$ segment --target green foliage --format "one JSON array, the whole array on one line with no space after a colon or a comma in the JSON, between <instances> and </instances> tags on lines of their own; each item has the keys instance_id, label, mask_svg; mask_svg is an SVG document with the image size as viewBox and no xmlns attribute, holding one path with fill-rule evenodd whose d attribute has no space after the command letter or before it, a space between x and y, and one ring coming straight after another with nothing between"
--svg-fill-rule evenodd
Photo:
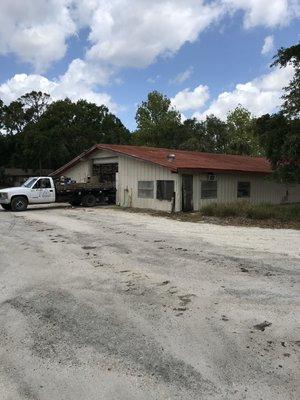
<instances>
[{"instance_id":1,"label":"green foliage","mask_svg":"<svg viewBox=\"0 0 300 400\"><path fill-rule=\"evenodd\" d=\"M229 139L228 131L226 123L222 121L214 115L209 115L211 116L207 116L205 121L203 121L203 127L205 131L205 138L207 142L207 152L218 153L226 153L228 144L228 137Z\"/></svg>"},{"instance_id":2,"label":"green foliage","mask_svg":"<svg viewBox=\"0 0 300 400\"><path fill-rule=\"evenodd\" d=\"M199 121L195 119L188 119L184 121L183 126L187 140L180 145L180 149L194 151L208 152L215 153L219 153L226 152L227 143L228 139L228 133L226 123L225 123L213 115L205 117L207 118L203 121Z\"/></svg>"},{"instance_id":3,"label":"green foliage","mask_svg":"<svg viewBox=\"0 0 300 400\"><path fill-rule=\"evenodd\" d=\"M36 124L30 124L23 134L24 142L24 165L30 160L31 165L41 168L41 159L43 163L42 168L55 168L63 164L94 144L97 143L127 143L129 139L129 133L119 120L104 106L100 106L81 100L74 104L68 99L51 103Z\"/></svg>"},{"instance_id":4,"label":"green foliage","mask_svg":"<svg viewBox=\"0 0 300 400\"><path fill-rule=\"evenodd\" d=\"M223 218L226 217L234 217L239 215L241 211L241 207L242 208L246 207L244 202L239 202L237 203L220 204L216 203L210 203L205 206L201 208L201 212L203 215L210 216L214 216Z\"/></svg>"},{"instance_id":5,"label":"green foliage","mask_svg":"<svg viewBox=\"0 0 300 400\"><path fill-rule=\"evenodd\" d=\"M1 134L1 130L3 129L4 119L3 121L4 117L4 104L2 100L0 98L0 136Z\"/></svg>"},{"instance_id":6,"label":"green foliage","mask_svg":"<svg viewBox=\"0 0 300 400\"><path fill-rule=\"evenodd\" d=\"M171 101L165 96L155 91L148 94L148 98L139 106L136 114L137 130L133 135L133 143L139 145L158 147L177 148L184 150L219 153L257 155L262 153L257 137L255 136L253 120L249 111L241 107L239 107L228 115L227 123L212 115L207 116L204 121L199 121L194 118L185 120L182 124L180 113L171 106Z\"/></svg>"},{"instance_id":7,"label":"green foliage","mask_svg":"<svg viewBox=\"0 0 300 400\"><path fill-rule=\"evenodd\" d=\"M284 88L285 92L283 96L284 101L282 109L285 114L290 117L300 117L300 43L287 48L280 48L274 58L275 60L272 66L277 65L281 67L285 67L290 63L294 68L295 72L293 77L291 81L288 86Z\"/></svg>"},{"instance_id":8,"label":"green foliage","mask_svg":"<svg viewBox=\"0 0 300 400\"><path fill-rule=\"evenodd\" d=\"M242 201L238 202L225 204L211 203L201 208L202 215L209 216L214 216L222 218L227 217L238 217L247 218L255 220L259 220L274 219L284 222L294 221L295 222L300 222L300 204L296 204L274 205L265 203L256 205L247 202Z\"/></svg>"},{"instance_id":9,"label":"green foliage","mask_svg":"<svg viewBox=\"0 0 300 400\"><path fill-rule=\"evenodd\" d=\"M227 117L227 126L229 138L228 142L228 153L233 154L247 155L256 156L260 156L264 153L259 143L258 137L255 131L255 124L250 112L242 106L238 106L238 107L229 113Z\"/></svg>"},{"instance_id":10,"label":"green foliage","mask_svg":"<svg viewBox=\"0 0 300 400\"><path fill-rule=\"evenodd\" d=\"M137 130L134 134L133 139L134 144L148 146L161 147L178 148L180 144L185 140L185 131L182 129L180 113L172 107L170 99L156 91L155 91L148 94L147 101L145 101L138 107L136 115Z\"/></svg>"},{"instance_id":11,"label":"green foliage","mask_svg":"<svg viewBox=\"0 0 300 400\"><path fill-rule=\"evenodd\" d=\"M116 116L110 113L106 106L101 106L81 100L75 103L68 99L54 102L49 105L49 95L39 92L31 92L21 97L7 106L0 107L0 116L6 135L0 134L0 147L1 165L35 169L47 168L54 169L62 165L81 152L96 143L128 143L130 139L130 133Z\"/></svg>"},{"instance_id":12,"label":"green foliage","mask_svg":"<svg viewBox=\"0 0 300 400\"><path fill-rule=\"evenodd\" d=\"M274 172L273 176L276 180L293 183L300 183L300 119L287 119L282 112L271 116L268 114L261 117L256 120L256 130L262 147L264 147L266 156L270 161Z\"/></svg>"}]
</instances>

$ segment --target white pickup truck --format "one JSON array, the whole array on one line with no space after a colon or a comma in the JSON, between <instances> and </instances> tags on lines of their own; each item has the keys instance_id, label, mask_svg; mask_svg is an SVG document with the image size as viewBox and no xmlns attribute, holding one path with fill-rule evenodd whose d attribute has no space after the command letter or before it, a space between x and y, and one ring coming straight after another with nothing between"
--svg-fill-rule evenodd
<instances>
[{"instance_id":1,"label":"white pickup truck","mask_svg":"<svg viewBox=\"0 0 300 400\"><path fill-rule=\"evenodd\" d=\"M0 190L0 204L4 210L11 211L25 211L29 204L63 203L67 202L74 206L82 205L86 207L91 207L101 202L112 203L115 201L115 188L102 185L95 185L87 183L82 183L64 184L56 183L52 177L31 177L22 186L9 188Z\"/></svg>"}]
</instances>

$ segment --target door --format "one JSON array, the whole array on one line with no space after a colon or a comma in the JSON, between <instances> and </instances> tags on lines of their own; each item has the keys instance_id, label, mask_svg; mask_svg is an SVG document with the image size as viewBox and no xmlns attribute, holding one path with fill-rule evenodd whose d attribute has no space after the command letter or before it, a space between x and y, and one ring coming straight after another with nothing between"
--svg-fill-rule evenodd
<instances>
[{"instance_id":1,"label":"door","mask_svg":"<svg viewBox=\"0 0 300 400\"><path fill-rule=\"evenodd\" d=\"M192 211L193 209L193 175L182 175L182 211Z\"/></svg>"},{"instance_id":2,"label":"door","mask_svg":"<svg viewBox=\"0 0 300 400\"><path fill-rule=\"evenodd\" d=\"M34 185L31 190L30 197L30 202L33 203L50 203L55 202L55 191L54 187L51 186L51 180L48 178L39 178Z\"/></svg>"}]
</instances>

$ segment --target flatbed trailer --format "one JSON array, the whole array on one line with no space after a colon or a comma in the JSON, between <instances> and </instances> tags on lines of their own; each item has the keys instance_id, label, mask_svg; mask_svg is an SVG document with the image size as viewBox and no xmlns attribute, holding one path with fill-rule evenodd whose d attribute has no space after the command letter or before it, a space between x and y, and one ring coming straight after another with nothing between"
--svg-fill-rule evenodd
<instances>
[{"instance_id":1,"label":"flatbed trailer","mask_svg":"<svg viewBox=\"0 0 300 400\"><path fill-rule=\"evenodd\" d=\"M65 183L55 182L52 177L31 177L20 187L15 187L0 190L0 204L5 210L22 211L26 210L27 206L31 204L64 203L69 203L74 206L80 206L91 207L96 205L105 203L110 204L115 203L116 195L116 189L111 185L107 184L77 183Z\"/></svg>"}]
</instances>

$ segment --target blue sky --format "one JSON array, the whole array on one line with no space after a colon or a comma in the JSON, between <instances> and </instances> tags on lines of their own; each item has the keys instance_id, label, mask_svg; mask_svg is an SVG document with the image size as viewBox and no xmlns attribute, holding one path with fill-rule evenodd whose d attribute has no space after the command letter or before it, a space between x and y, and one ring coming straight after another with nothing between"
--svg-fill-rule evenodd
<instances>
[{"instance_id":1,"label":"blue sky","mask_svg":"<svg viewBox=\"0 0 300 400\"><path fill-rule=\"evenodd\" d=\"M183 118L192 117L202 119L211 112L224 119L229 111L241 103L255 115L276 111L281 103L282 87L287 84L293 73L291 66L281 70L268 67L277 48L289 46L299 41L300 0L208 0L154 0L150 3L145 0L112 0L108 3L102 0L87 1L75 0L24 0L24 8L17 7L18 0L2 0L3 4L0 19L0 97L7 103L28 91L37 90L49 92L54 100L68 96L74 101L83 98L100 104L104 103L117 114L128 128L135 129L134 117L137 105L147 98L148 91L157 90L172 98L172 105L181 112Z\"/></svg>"}]
</instances>

